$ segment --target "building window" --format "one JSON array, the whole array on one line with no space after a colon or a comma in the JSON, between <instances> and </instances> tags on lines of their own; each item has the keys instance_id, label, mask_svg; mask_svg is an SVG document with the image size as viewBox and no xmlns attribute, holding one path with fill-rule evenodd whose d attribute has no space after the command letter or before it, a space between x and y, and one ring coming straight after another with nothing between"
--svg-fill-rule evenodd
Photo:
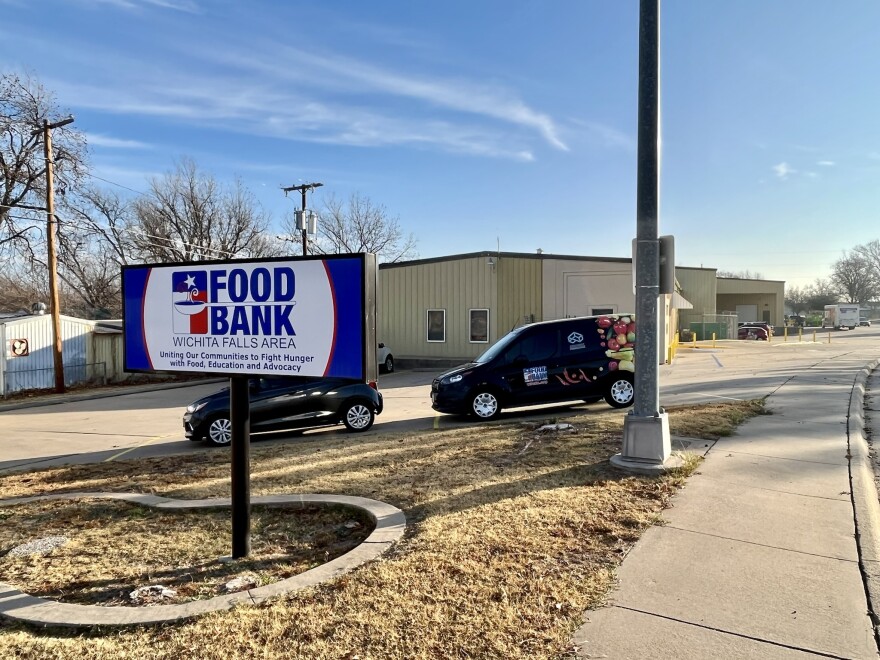
<instances>
[{"instance_id":1,"label":"building window","mask_svg":"<svg viewBox=\"0 0 880 660\"><path fill-rule=\"evenodd\" d=\"M489 331L489 309L469 309L469 341L472 343L488 343Z\"/></svg>"},{"instance_id":2,"label":"building window","mask_svg":"<svg viewBox=\"0 0 880 660\"><path fill-rule=\"evenodd\" d=\"M446 342L445 329L445 309L429 309L427 312L427 342Z\"/></svg>"},{"instance_id":3,"label":"building window","mask_svg":"<svg viewBox=\"0 0 880 660\"><path fill-rule=\"evenodd\" d=\"M615 313L615 309L614 305L609 307L592 307L590 314L592 316L609 315Z\"/></svg>"}]
</instances>

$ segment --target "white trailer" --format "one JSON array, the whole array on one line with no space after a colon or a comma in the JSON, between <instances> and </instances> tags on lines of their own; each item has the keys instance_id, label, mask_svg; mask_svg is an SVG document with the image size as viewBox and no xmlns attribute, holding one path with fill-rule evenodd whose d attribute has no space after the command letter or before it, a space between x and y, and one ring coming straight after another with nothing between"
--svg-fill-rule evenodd
<instances>
[{"instance_id":1,"label":"white trailer","mask_svg":"<svg viewBox=\"0 0 880 660\"><path fill-rule=\"evenodd\" d=\"M847 328L853 330L859 325L860 317L859 304L852 304L839 303L825 306L822 327L829 327L837 329Z\"/></svg>"}]
</instances>

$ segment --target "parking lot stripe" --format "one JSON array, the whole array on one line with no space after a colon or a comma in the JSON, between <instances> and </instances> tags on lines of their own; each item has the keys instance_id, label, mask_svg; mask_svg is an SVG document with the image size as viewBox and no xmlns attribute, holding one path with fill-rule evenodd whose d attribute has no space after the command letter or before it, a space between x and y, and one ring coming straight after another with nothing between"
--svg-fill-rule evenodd
<instances>
[{"instance_id":1,"label":"parking lot stripe","mask_svg":"<svg viewBox=\"0 0 880 660\"><path fill-rule=\"evenodd\" d=\"M139 444L124 450L105 459L103 462L110 462L128 453L145 446L157 440L175 436L175 434L167 434L165 435L155 436L151 437Z\"/></svg>"}]
</instances>

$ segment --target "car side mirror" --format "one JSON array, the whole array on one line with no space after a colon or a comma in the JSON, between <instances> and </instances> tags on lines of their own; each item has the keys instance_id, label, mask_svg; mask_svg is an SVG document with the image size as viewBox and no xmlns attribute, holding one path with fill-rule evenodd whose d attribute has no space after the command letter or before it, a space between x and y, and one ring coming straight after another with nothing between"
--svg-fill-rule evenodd
<instances>
[{"instance_id":1,"label":"car side mirror","mask_svg":"<svg viewBox=\"0 0 880 660\"><path fill-rule=\"evenodd\" d=\"M381 349L385 347L385 344L383 343L379 343L378 346L379 349Z\"/></svg>"}]
</instances>

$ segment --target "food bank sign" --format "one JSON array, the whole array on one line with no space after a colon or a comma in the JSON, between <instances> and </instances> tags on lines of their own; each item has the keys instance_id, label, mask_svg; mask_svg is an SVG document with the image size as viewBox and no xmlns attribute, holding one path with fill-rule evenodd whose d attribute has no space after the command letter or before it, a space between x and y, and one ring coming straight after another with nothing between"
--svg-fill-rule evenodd
<instances>
[{"instance_id":1,"label":"food bank sign","mask_svg":"<svg viewBox=\"0 0 880 660\"><path fill-rule=\"evenodd\" d=\"M358 254L328 257L249 261L203 262L122 267L126 372L190 372L228 375L333 376L367 379L375 378L375 255Z\"/></svg>"}]
</instances>

